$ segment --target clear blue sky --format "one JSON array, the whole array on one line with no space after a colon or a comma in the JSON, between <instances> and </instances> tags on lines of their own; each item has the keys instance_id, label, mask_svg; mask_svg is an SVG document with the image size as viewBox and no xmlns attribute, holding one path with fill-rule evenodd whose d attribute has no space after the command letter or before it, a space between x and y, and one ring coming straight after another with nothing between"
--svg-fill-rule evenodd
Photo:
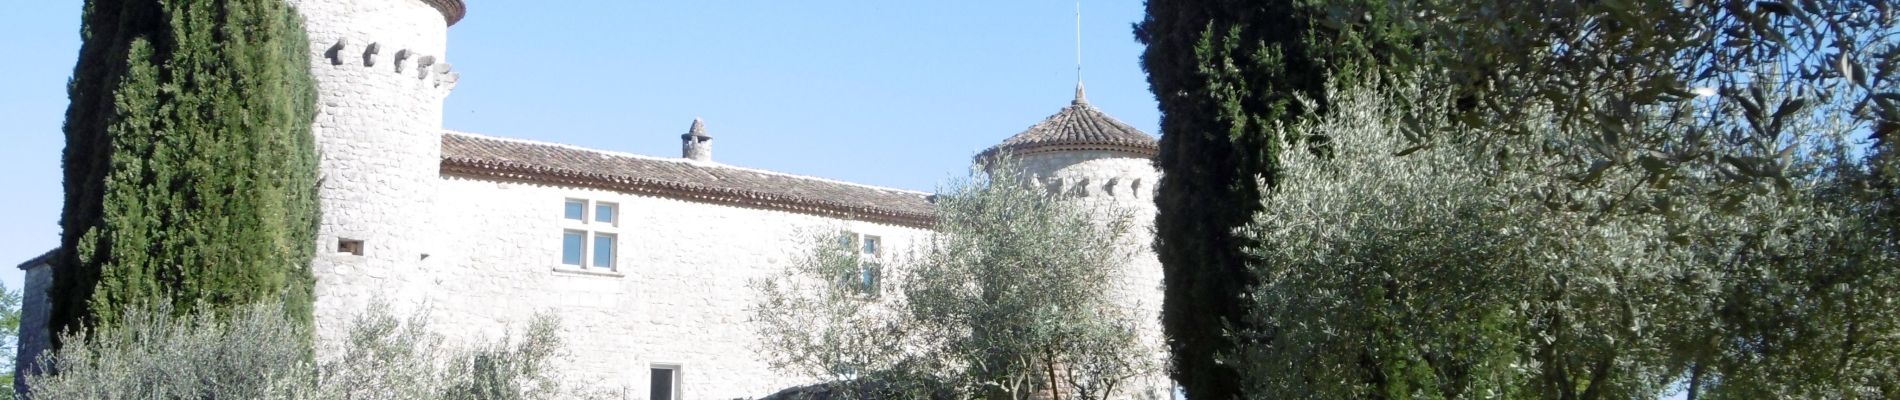
<instances>
[{"instance_id":1,"label":"clear blue sky","mask_svg":"<svg viewBox=\"0 0 1900 400\"><path fill-rule=\"evenodd\" d=\"M678 156L678 137L695 117L703 117L715 139L715 160L729 164L925 191L966 168L968 157L1068 105L1075 80L1074 2L1065 0L995 0L934 2L796 1L529 1L469 0L468 17L450 29L447 60L462 74L459 86L446 102L446 129L661 156ZM18 289L22 274L12 266L56 245L62 192L59 166L66 82L77 55L80 0L3 0L0 6L0 89L0 186L8 189L0 202L0 282ZM1129 25L1142 17L1140 0L1083 1L1085 76L1091 103L1138 128L1156 134L1158 112L1137 61L1142 47L1133 41Z\"/></svg>"}]
</instances>

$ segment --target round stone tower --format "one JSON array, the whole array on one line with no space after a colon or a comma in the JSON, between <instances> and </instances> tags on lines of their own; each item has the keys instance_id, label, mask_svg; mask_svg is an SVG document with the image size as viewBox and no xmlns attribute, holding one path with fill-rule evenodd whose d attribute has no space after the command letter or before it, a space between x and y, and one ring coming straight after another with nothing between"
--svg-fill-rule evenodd
<instances>
[{"instance_id":1,"label":"round stone tower","mask_svg":"<svg viewBox=\"0 0 1900 400\"><path fill-rule=\"evenodd\" d=\"M415 280L401 274L424 269L435 218L431 207L439 178L444 100L458 79L445 57L448 27L462 18L466 9L462 0L288 0L302 16L310 45L309 56L318 94L317 114L312 129L320 159L321 224L318 231L318 251L312 266L317 282L319 326L369 301L365 297L394 295Z\"/></svg>"},{"instance_id":2,"label":"round stone tower","mask_svg":"<svg viewBox=\"0 0 1900 400\"><path fill-rule=\"evenodd\" d=\"M1158 153L1158 143L1155 138L1104 113L1088 103L1083 87L1078 83L1073 101L1068 107L978 155L980 161L1005 153L1039 186L1050 194L1074 199L1078 206L1087 207L1104 223L1111 218L1130 218L1130 230L1116 246L1131 256L1120 272L1118 285L1111 294L1141 325L1138 334L1153 352L1154 373L1123 386L1131 389L1116 398L1167 398L1171 384L1165 373L1166 356L1159 317L1163 292L1161 266L1152 246L1156 210L1152 197L1160 175L1152 160Z\"/></svg>"}]
</instances>

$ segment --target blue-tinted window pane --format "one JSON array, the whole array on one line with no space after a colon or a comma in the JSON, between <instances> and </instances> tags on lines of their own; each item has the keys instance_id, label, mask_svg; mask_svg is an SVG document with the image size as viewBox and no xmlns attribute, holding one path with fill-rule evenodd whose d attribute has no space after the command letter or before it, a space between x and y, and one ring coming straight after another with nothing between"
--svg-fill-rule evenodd
<instances>
[{"instance_id":1,"label":"blue-tinted window pane","mask_svg":"<svg viewBox=\"0 0 1900 400\"><path fill-rule=\"evenodd\" d=\"M879 237L869 236L865 236L863 243L863 252L868 255L874 255L878 254L880 242Z\"/></svg>"},{"instance_id":2,"label":"blue-tinted window pane","mask_svg":"<svg viewBox=\"0 0 1900 400\"><path fill-rule=\"evenodd\" d=\"M858 288L862 293L869 294L876 294L881 273L881 265L873 263L866 263L860 269L858 279Z\"/></svg>"},{"instance_id":3,"label":"blue-tinted window pane","mask_svg":"<svg viewBox=\"0 0 1900 400\"><path fill-rule=\"evenodd\" d=\"M612 204L602 203L598 203L595 208L595 221L605 223L614 223L616 215L616 206Z\"/></svg>"},{"instance_id":4,"label":"blue-tinted window pane","mask_svg":"<svg viewBox=\"0 0 1900 400\"><path fill-rule=\"evenodd\" d=\"M614 266L614 257L615 243L613 235L600 234L596 234L594 241L594 254L593 263L594 267L611 268Z\"/></svg>"},{"instance_id":5,"label":"blue-tinted window pane","mask_svg":"<svg viewBox=\"0 0 1900 400\"><path fill-rule=\"evenodd\" d=\"M584 239L585 233L576 231L565 231L563 238L562 263L569 265L580 266L582 262Z\"/></svg>"},{"instance_id":6,"label":"blue-tinted window pane","mask_svg":"<svg viewBox=\"0 0 1900 400\"><path fill-rule=\"evenodd\" d=\"M569 200L565 203L564 218L574 220L583 220L585 211L585 202L578 200Z\"/></svg>"},{"instance_id":7,"label":"blue-tinted window pane","mask_svg":"<svg viewBox=\"0 0 1900 400\"><path fill-rule=\"evenodd\" d=\"M841 250L848 251L855 246L858 237L855 233L840 233L839 239L839 243Z\"/></svg>"}]
</instances>

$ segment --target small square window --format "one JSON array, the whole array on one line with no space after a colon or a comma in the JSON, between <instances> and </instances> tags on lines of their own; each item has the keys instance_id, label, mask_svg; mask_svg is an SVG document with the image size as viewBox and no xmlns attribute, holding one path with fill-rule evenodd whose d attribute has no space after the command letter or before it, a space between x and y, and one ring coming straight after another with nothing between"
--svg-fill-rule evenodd
<instances>
[{"instance_id":1,"label":"small square window","mask_svg":"<svg viewBox=\"0 0 1900 400\"><path fill-rule=\"evenodd\" d=\"M571 220L581 221L585 220L586 201L582 200L568 199L565 204L564 218Z\"/></svg>"},{"instance_id":2,"label":"small square window","mask_svg":"<svg viewBox=\"0 0 1900 400\"><path fill-rule=\"evenodd\" d=\"M597 202L594 208L594 221L609 224L615 224L617 216L617 205L612 203Z\"/></svg>"},{"instance_id":3,"label":"small square window","mask_svg":"<svg viewBox=\"0 0 1900 400\"><path fill-rule=\"evenodd\" d=\"M595 233L593 245L593 267L611 269L614 267L615 253L615 235L607 234Z\"/></svg>"},{"instance_id":4,"label":"small square window","mask_svg":"<svg viewBox=\"0 0 1900 400\"><path fill-rule=\"evenodd\" d=\"M867 236L869 235L863 237L862 248L862 252L868 256L876 256L880 254L880 238L876 236Z\"/></svg>"},{"instance_id":5,"label":"small square window","mask_svg":"<svg viewBox=\"0 0 1900 400\"><path fill-rule=\"evenodd\" d=\"M350 239L339 239L337 252L360 256L364 254L364 243L362 240Z\"/></svg>"},{"instance_id":6,"label":"small square window","mask_svg":"<svg viewBox=\"0 0 1900 400\"><path fill-rule=\"evenodd\" d=\"M582 266L586 233L582 231L568 230L563 232L562 263L567 265Z\"/></svg>"},{"instance_id":7,"label":"small square window","mask_svg":"<svg viewBox=\"0 0 1900 400\"><path fill-rule=\"evenodd\" d=\"M848 232L844 232L839 237L839 248L844 251L849 251L855 247L856 247L859 239L859 234Z\"/></svg>"}]
</instances>

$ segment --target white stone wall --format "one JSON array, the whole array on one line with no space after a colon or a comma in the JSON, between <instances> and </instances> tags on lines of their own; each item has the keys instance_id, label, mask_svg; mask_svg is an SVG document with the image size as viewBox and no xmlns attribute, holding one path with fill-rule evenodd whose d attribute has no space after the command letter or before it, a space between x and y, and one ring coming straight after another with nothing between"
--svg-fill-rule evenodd
<instances>
[{"instance_id":1,"label":"white stone wall","mask_svg":"<svg viewBox=\"0 0 1900 400\"><path fill-rule=\"evenodd\" d=\"M679 365L682 398L755 397L808 382L773 372L764 362L744 310L756 300L748 282L783 269L812 233L842 228L884 238L887 250L907 247L929 233L920 229L586 189L439 176L442 101L458 80L445 59L447 28L439 11L418 0L290 0L304 17L311 42L312 70L319 88L319 112L313 128L321 158L323 215L314 267L320 336L334 339L350 316L375 301L390 304L401 314L427 308L437 331L459 339L493 339L540 311L560 315L572 358L565 371L578 382L626 392L626 398L645 398L650 366ZM1147 160L1103 152L1067 152L1027 156L1023 161L1057 191L1119 210L1140 223L1123 246L1135 255L1118 293L1124 304L1153 326L1141 333L1159 350L1160 267L1151 250L1155 171ZM579 272L560 265L563 202L570 198L619 203L617 272L610 274ZM341 239L363 240L363 255L335 252ZM1164 375L1137 382L1139 387L1167 387Z\"/></svg>"},{"instance_id":2,"label":"white stone wall","mask_svg":"<svg viewBox=\"0 0 1900 400\"><path fill-rule=\"evenodd\" d=\"M432 266L423 255L436 250L428 239L435 236L434 211L439 168L443 101L454 83L444 58L448 30L441 12L419 0L290 0L303 17L310 44L311 69L318 88L318 111L312 130L320 157L322 215L316 244L318 252L311 268L318 278L316 311L320 324L345 321L352 310L336 300L335 292L355 292L358 288L340 288L333 276L350 273L403 274ZM361 240L365 248L362 256L336 253L340 239ZM379 289L400 292L422 290L418 287Z\"/></svg>"},{"instance_id":3,"label":"white stone wall","mask_svg":"<svg viewBox=\"0 0 1900 400\"><path fill-rule=\"evenodd\" d=\"M1016 161L1049 193L1068 196L1095 210L1097 216L1105 222L1110 218L1127 218L1131 225L1128 235L1116 246L1130 256L1129 262L1121 272L1119 284L1112 295L1145 327L1137 333L1154 353L1151 359L1157 369L1154 374L1140 378L1130 386L1136 392L1124 394L1137 398L1170 398L1166 390L1174 385L1165 375L1166 349L1159 318L1163 294L1162 267L1153 249L1155 208L1153 197L1160 174L1149 159L1131 156L1124 153L1101 151L1070 151L1026 155Z\"/></svg>"},{"instance_id":4,"label":"white stone wall","mask_svg":"<svg viewBox=\"0 0 1900 400\"><path fill-rule=\"evenodd\" d=\"M426 304L438 332L465 339L497 337L510 327L520 327L538 311L560 315L573 359L565 370L576 381L625 392L628 398L645 398L652 364L680 365L683 399L718 399L761 396L789 387L812 383L772 371L758 351L756 331L748 322L746 309L757 300L750 282L781 270L803 250L810 235L842 229L882 237L886 250L904 249L929 233L921 229L587 189L448 177L440 180L440 194L425 224L439 229L429 260L389 266L342 262L321 274L321 301L335 310L359 310L372 301L391 302L401 312ZM563 204L569 198L617 203L619 208L617 273L581 273L560 264Z\"/></svg>"}]
</instances>

